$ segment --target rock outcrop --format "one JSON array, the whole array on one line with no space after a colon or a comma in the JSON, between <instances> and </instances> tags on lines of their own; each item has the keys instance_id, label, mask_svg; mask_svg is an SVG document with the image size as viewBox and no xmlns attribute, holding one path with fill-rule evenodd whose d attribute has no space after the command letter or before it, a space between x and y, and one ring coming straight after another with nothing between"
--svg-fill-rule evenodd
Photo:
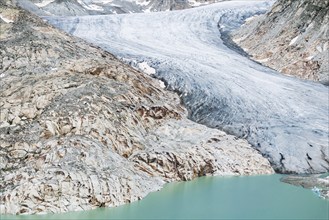
<instances>
[{"instance_id":1,"label":"rock outcrop","mask_svg":"<svg viewBox=\"0 0 329 220\"><path fill-rule=\"evenodd\" d=\"M179 97L175 94L161 89L158 81L133 69L119 61L110 54L81 40L70 36L50 26L31 14L16 7L15 1L0 1L0 78L0 210L1 214L15 214L50 213L79 210L86 210L98 207L114 206L135 201L142 198L150 192L157 190L166 182L181 180L190 180L196 177L206 175L231 175L268 174L274 172L269 163L245 141L215 129L211 129L188 120L186 110L181 106Z\"/></svg>"},{"instance_id":2,"label":"rock outcrop","mask_svg":"<svg viewBox=\"0 0 329 220\"><path fill-rule=\"evenodd\" d=\"M281 178L281 181L287 183L297 186L300 186L308 189L312 189L318 196L323 198L325 199L329 199L329 176L323 177L320 175L312 175L308 176L285 176Z\"/></svg>"},{"instance_id":3,"label":"rock outcrop","mask_svg":"<svg viewBox=\"0 0 329 220\"><path fill-rule=\"evenodd\" d=\"M288 0L278 0L267 14L248 19L245 25L244 25L233 34L233 40L252 56L253 59L263 64L286 74L310 80L318 81L324 84L329 84L329 46L328 42L329 30L329 1L325 0L302 0L298 1Z\"/></svg>"}]
</instances>

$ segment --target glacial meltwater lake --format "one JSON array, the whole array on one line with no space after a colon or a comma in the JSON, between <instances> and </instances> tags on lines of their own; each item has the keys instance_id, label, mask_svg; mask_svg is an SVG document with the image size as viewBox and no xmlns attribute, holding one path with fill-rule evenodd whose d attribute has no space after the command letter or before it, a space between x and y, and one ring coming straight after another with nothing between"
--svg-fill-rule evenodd
<instances>
[{"instance_id":1,"label":"glacial meltwater lake","mask_svg":"<svg viewBox=\"0 0 329 220\"><path fill-rule=\"evenodd\" d=\"M15 216L1 216L1 220L8 219L80 219L174 219L282 219L329 219L329 201L320 198L310 190L280 182L281 175L274 175L233 177L203 177L189 182L171 183L166 185L163 189L158 192L151 193L145 198L140 201L114 208L100 208L92 211L72 212L62 214Z\"/></svg>"}]
</instances>

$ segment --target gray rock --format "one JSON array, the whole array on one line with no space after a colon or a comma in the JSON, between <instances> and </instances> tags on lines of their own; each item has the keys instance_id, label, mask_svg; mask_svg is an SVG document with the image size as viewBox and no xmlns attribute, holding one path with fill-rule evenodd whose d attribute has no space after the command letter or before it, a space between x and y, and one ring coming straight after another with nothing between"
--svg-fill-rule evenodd
<instances>
[{"instance_id":1,"label":"gray rock","mask_svg":"<svg viewBox=\"0 0 329 220\"><path fill-rule=\"evenodd\" d=\"M243 48L251 55L253 59L281 72L286 74L320 82L324 84L329 84L329 46L328 42L329 28L329 1L325 0L302 0L298 1L286 0L278 0L273 6L271 10L266 14L247 21L242 27L233 34L233 38L237 44Z\"/></svg>"},{"instance_id":2,"label":"gray rock","mask_svg":"<svg viewBox=\"0 0 329 220\"><path fill-rule=\"evenodd\" d=\"M0 59L9 61L0 71L2 77L0 83L1 110L0 133L0 214L21 214L50 213L85 210L101 207L115 206L139 200L151 192L159 189L167 182L179 180L189 180L198 176L213 175L269 174L274 172L267 159L264 158L246 142L215 129L211 129L188 120L186 110L181 106L179 97L175 94L159 88L158 81L145 75L122 63L111 55L95 46L89 45L80 39L74 38L52 27L33 15L10 4L0 2L0 14L9 17L15 21L0 23L1 36L0 51ZM19 117L24 123L17 124Z\"/></svg>"},{"instance_id":3,"label":"gray rock","mask_svg":"<svg viewBox=\"0 0 329 220\"><path fill-rule=\"evenodd\" d=\"M285 176L281 178L281 181L287 183L297 186L300 186L306 188L311 189L321 197L327 199L329 199L329 176L324 177L320 175L311 175L309 176Z\"/></svg>"}]
</instances>

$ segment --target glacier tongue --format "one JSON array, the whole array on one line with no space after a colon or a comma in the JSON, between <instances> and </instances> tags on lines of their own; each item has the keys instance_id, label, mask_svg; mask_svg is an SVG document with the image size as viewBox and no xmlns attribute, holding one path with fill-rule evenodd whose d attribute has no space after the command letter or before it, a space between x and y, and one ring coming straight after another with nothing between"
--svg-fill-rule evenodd
<instances>
[{"instance_id":1,"label":"glacier tongue","mask_svg":"<svg viewBox=\"0 0 329 220\"><path fill-rule=\"evenodd\" d=\"M271 3L267 1L230 1L193 9L180 11L155 13L100 16L68 17L47 17L49 22L65 31L82 38L101 47L118 56L143 62L147 62L151 67L156 69L156 77L165 81L167 88L178 92L189 111L189 117L193 120L206 125L222 129L227 132L245 138L264 155L269 158L274 168L281 172L289 172L308 173L325 172L329 170L328 133L328 88L322 85L285 76L252 61L225 46L221 38L218 26L222 29L233 28L244 19L268 9Z\"/></svg>"}]
</instances>

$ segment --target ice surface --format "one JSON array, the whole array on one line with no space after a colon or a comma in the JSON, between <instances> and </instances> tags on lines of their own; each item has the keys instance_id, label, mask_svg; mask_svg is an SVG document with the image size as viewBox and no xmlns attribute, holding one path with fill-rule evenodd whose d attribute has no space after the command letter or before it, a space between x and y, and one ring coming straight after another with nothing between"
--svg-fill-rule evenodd
<instances>
[{"instance_id":1,"label":"ice surface","mask_svg":"<svg viewBox=\"0 0 329 220\"><path fill-rule=\"evenodd\" d=\"M324 172L329 170L328 127L328 87L319 84L281 75L273 70L262 66L228 48L223 44L218 27L223 31L228 31L239 26L245 19L268 9L272 2L264 1L228 1L203 7L180 11L140 14L128 14L124 15L48 18L52 24L70 33L102 47L115 55L132 60L137 60L138 63L145 62L156 70L156 77L165 81L168 89L178 92L189 111L189 117L193 120L209 126L218 128L237 136L245 138L256 148L269 158L275 168L283 172Z\"/></svg>"}]
</instances>

